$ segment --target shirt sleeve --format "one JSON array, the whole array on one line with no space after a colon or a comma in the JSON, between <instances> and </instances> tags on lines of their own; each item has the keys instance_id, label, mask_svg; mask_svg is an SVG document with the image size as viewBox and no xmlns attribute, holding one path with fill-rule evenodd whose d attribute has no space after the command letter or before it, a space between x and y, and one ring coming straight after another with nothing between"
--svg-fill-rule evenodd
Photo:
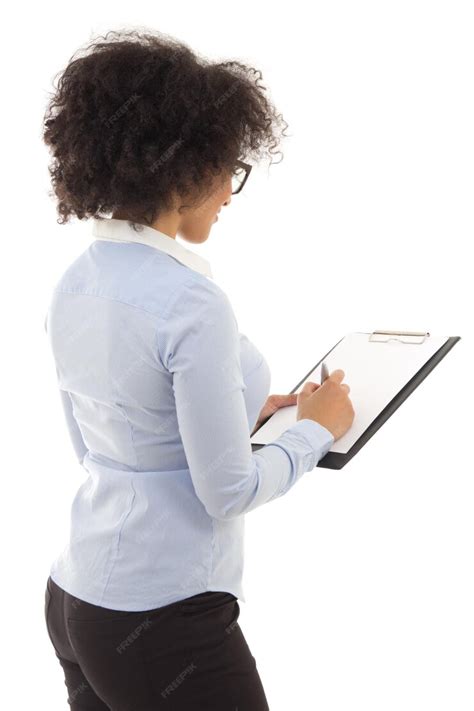
<instances>
[{"instance_id":1,"label":"shirt sleeve","mask_svg":"<svg viewBox=\"0 0 474 711\"><path fill-rule=\"evenodd\" d=\"M157 338L159 363L172 374L178 426L195 492L211 517L224 520L243 514L287 492L305 472L312 470L329 449L334 440L332 434L320 424L310 419L301 419L273 442L252 453L244 394L245 387L240 362L238 325L230 302L224 291L210 280L192 280L183 286L159 323Z\"/></svg>"}]
</instances>

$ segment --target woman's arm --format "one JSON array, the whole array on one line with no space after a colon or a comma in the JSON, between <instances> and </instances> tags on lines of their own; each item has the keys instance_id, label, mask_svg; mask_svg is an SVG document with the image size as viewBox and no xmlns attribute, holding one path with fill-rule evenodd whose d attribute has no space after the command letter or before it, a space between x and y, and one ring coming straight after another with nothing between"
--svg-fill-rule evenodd
<instances>
[{"instance_id":1,"label":"woman's arm","mask_svg":"<svg viewBox=\"0 0 474 711\"><path fill-rule=\"evenodd\" d=\"M241 370L238 326L228 297L215 283L207 279L193 278L184 285L172 299L166 314L159 321L157 332L158 359L160 366L172 373L179 430L196 493L210 515L219 519L228 519L249 511L287 492L304 472L312 470L330 448L335 439L328 430L313 420L301 419L271 443L252 453L244 394L245 385Z\"/></svg>"}]
</instances>

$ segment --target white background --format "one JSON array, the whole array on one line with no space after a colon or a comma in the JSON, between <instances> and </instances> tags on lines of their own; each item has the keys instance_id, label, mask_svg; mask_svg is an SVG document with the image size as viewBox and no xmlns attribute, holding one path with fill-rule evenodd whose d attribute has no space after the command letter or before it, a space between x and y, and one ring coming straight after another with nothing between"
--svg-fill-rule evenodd
<instances>
[{"instance_id":1,"label":"white background","mask_svg":"<svg viewBox=\"0 0 474 711\"><path fill-rule=\"evenodd\" d=\"M269 3L135 3L51 3L9 7L2 39L2 164L5 184L2 223L3 436L2 557L2 638L9 671L3 666L2 698L11 693L8 710L32 708L67 709L63 675L48 638L43 619L44 587L51 563L67 541L70 503L85 474L74 455L63 420L53 362L44 330L44 319L54 282L92 239L88 222L57 225L54 201L49 197L48 154L41 141L42 118L53 79L77 49L96 34L125 27L157 29L181 39L203 55L217 60L237 58L261 70L271 97L289 124L280 164L255 166L244 189L223 212L204 245L187 245L210 260L215 279L229 294L241 329L265 355L272 369L272 393L286 393L346 332L398 328L463 338L343 471L314 468L284 496L246 515L246 563L240 624L255 657L272 711L366 711L474 709L473 524L473 309L472 266L474 162L474 64L472 3L451 1Z\"/></svg>"}]
</instances>

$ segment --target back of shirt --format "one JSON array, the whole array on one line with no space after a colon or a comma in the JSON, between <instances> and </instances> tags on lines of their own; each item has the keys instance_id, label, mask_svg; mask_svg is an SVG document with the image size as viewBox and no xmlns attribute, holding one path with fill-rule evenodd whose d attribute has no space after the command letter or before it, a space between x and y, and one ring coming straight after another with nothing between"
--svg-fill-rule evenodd
<instances>
[{"instance_id":1,"label":"back of shirt","mask_svg":"<svg viewBox=\"0 0 474 711\"><path fill-rule=\"evenodd\" d=\"M54 288L46 323L67 420L76 453L88 474L72 503L70 540L51 568L51 576L63 589L81 599L107 608L133 611L150 609L208 590L226 590L245 600L242 589L244 513L285 492L328 451L334 439L326 429L311 420L302 420L271 444L252 454L249 436L270 389L270 370L259 350L240 332L227 296L213 280L148 244L95 240L69 267Z\"/></svg>"},{"instance_id":2,"label":"back of shirt","mask_svg":"<svg viewBox=\"0 0 474 711\"><path fill-rule=\"evenodd\" d=\"M220 290L204 276L191 270L171 257L147 245L115 243L97 240L70 266L56 286L48 315L48 331L57 369L60 388L70 393L74 416L79 426L90 457L112 468L139 470L177 469L186 466L186 459L179 434L171 373L163 368L159 360L157 339L161 321L168 317L168 304L179 293L191 315L200 290ZM247 403L249 427L253 427L269 387L269 371L263 357L245 336L241 334L241 362L243 375L259 367L262 378L253 380ZM173 326L177 333L183 327L177 318Z\"/></svg>"}]
</instances>

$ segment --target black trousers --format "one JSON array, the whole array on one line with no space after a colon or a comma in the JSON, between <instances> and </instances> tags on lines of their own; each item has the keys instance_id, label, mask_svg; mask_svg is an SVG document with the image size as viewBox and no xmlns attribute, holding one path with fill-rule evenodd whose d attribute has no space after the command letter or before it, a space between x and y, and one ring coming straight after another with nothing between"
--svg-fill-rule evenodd
<instances>
[{"instance_id":1,"label":"black trousers","mask_svg":"<svg viewBox=\"0 0 474 711\"><path fill-rule=\"evenodd\" d=\"M64 673L70 711L265 711L269 708L255 662L238 623L240 611L237 598L228 592L205 592L156 609L140 612L117 611L90 604L68 594L48 577L45 594L45 620L49 636Z\"/></svg>"}]
</instances>

